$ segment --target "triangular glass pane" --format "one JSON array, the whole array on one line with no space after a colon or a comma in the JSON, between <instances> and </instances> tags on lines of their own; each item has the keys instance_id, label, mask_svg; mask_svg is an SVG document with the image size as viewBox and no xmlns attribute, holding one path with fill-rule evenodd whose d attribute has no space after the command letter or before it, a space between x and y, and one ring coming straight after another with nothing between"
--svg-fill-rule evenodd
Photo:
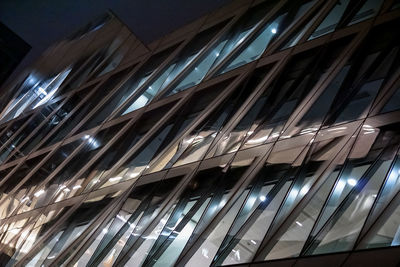
<instances>
[{"instance_id":1,"label":"triangular glass pane","mask_svg":"<svg viewBox=\"0 0 400 267\"><path fill-rule=\"evenodd\" d=\"M372 169L357 185L350 196L345 200L344 205L341 205L340 209L330 220L328 224L318 236L307 252L307 254L316 254L329 253L350 250L353 246L375 200L377 194L383 182L392 160L378 161Z\"/></svg>"},{"instance_id":2,"label":"triangular glass pane","mask_svg":"<svg viewBox=\"0 0 400 267\"><path fill-rule=\"evenodd\" d=\"M381 113L384 113L394 111L400 109L400 86L396 91L391 97L387 103L385 105L381 111Z\"/></svg>"},{"instance_id":3,"label":"triangular glass pane","mask_svg":"<svg viewBox=\"0 0 400 267\"><path fill-rule=\"evenodd\" d=\"M252 226L241 239L242 240L237 240L237 244L231 251L226 257L225 255L222 265L234 264L238 263L242 263L251 261L251 260L264 237L285 195L290 186L291 182L290 180L283 185L271 201L269 205L263 210L261 215L257 219ZM218 261L222 261L221 257Z\"/></svg>"},{"instance_id":4,"label":"triangular glass pane","mask_svg":"<svg viewBox=\"0 0 400 267\"><path fill-rule=\"evenodd\" d=\"M246 220L258 205L264 198L264 197L273 186L267 186L263 187L260 193L260 197L257 197L257 194L253 194L253 190L249 195L250 190L246 190L242 193L240 197L231 208L225 216L219 223L200 247L194 254L188 262L187 265L192 266L205 266L211 264L211 263L221 244L224 240L227 233L230 232L230 235L235 235L239 227L237 225L235 230L231 228L235 228L232 223L236 222L236 226L238 221L242 222ZM241 208L244 202L244 206L242 210ZM238 211L240 211L238 215Z\"/></svg>"},{"instance_id":5,"label":"triangular glass pane","mask_svg":"<svg viewBox=\"0 0 400 267\"><path fill-rule=\"evenodd\" d=\"M350 192L357 184L359 180L371 164L362 165L358 166L353 166L349 163L345 168L340 177L336 183L332 192L326 204L322 214L313 232L318 232L328 219Z\"/></svg>"},{"instance_id":6,"label":"triangular glass pane","mask_svg":"<svg viewBox=\"0 0 400 267\"><path fill-rule=\"evenodd\" d=\"M308 236L311 231L314 224L331 189L334 184L339 173L338 169L329 175L320 189L292 224L280 238L268 254L265 260L268 260L282 258L295 257L299 255L303 246L306 241Z\"/></svg>"},{"instance_id":7,"label":"triangular glass pane","mask_svg":"<svg viewBox=\"0 0 400 267\"><path fill-rule=\"evenodd\" d=\"M400 206L397 207L390 216L391 217L387 218L383 225L376 230L376 231L368 241L359 248L374 248L378 247L399 246L400 244Z\"/></svg>"},{"instance_id":8,"label":"triangular glass pane","mask_svg":"<svg viewBox=\"0 0 400 267\"><path fill-rule=\"evenodd\" d=\"M300 5L292 7L296 12L295 14L291 14L290 21L286 21L289 19L287 17L289 13L287 6L280 11L278 16L274 20L267 23L256 35L256 37L243 47L238 54L228 61L230 62L224 66L218 73L221 74L255 60L259 58L268 46L270 42L280 34L286 30L287 26L292 22L296 21L297 18L307 12L314 2L315 1L301 1L303 2L301 6Z\"/></svg>"},{"instance_id":9,"label":"triangular glass pane","mask_svg":"<svg viewBox=\"0 0 400 267\"><path fill-rule=\"evenodd\" d=\"M338 0L337 3L317 28L311 35L308 40L311 40L316 38L334 31L336 27L344 13L350 1L351 0Z\"/></svg>"},{"instance_id":10,"label":"triangular glass pane","mask_svg":"<svg viewBox=\"0 0 400 267\"><path fill-rule=\"evenodd\" d=\"M367 0L354 16L348 24L348 25L352 25L360 22L373 17L377 14L383 1L384 0Z\"/></svg>"}]
</instances>

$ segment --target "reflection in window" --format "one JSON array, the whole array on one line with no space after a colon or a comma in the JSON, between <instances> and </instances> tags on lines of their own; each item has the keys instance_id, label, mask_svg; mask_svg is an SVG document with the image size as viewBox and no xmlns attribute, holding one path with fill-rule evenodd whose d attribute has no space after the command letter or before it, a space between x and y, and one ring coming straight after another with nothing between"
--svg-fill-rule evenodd
<instances>
[{"instance_id":1,"label":"reflection in window","mask_svg":"<svg viewBox=\"0 0 400 267\"><path fill-rule=\"evenodd\" d=\"M17 117L24 111L28 111L46 103L54 97L59 87L66 78L70 72L72 68L66 68L66 69L54 76L45 80L39 78L32 74L28 76L24 83L23 88L21 88L22 91L17 98L11 101L7 110L3 115L0 121L7 121Z\"/></svg>"},{"instance_id":2,"label":"reflection in window","mask_svg":"<svg viewBox=\"0 0 400 267\"><path fill-rule=\"evenodd\" d=\"M233 49L242 43L257 26L259 21L262 19L271 7L271 2L267 1L254 7L247 11L233 26L229 32L224 34L187 72L183 75L166 95L171 95L177 93L197 84L204 78L207 73L213 66L217 66L222 60L228 56Z\"/></svg>"},{"instance_id":3,"label":"reflection in window","mask_svg":"<svg viewBox=\"0 0 400 267\"><path fill-rule=\"evenodd\" d=\"M286 30L286 27L303 15L307 12L314 2L315 1L299 1L296 6L292 6L286 7L278 13L280 14L277 18L272 21L267 23L260 31L256 33L254 38L240 50L238 54L229 61L218 73L224 73L230 70L241 66L245 64L255 60L259 58L268 46L270 42ZM289 11L286 11L286 8L289 8Z\"/></svg>"},{"instance_id":4,"label":"reflection in window","mask_svg":"<svg viewBox=\"0 0 400 267\"><path fill-rule=\"evenodd\" d=\"M378 13L380 7L383 1L381 0L366 0L364 4L360 7L361 2L346 0L338 0L336 4L325 18L308 39L311 40L329 33L333 32L338 26L342 27L344 22L348 25L352 25L370 18L374 16ZM357 13L350 18L348 17L350 14L354 14L354 9L358 10ZM344 19L347 21L342 21Z\"/></svg>"},{"instance_id":5,"label":"reflection in window","mask_svg":"<svg viewBox=\"0 0 400 267\"><path fill-rule=\"evenodd\" d=\"M396 91L387 102L381 111L381 113L384 113L394 111L400 109L400 89L399 87Z\"/></svg>"},{"instance_id":6,"label":"reflection in window","mask_svg":"<svg viewBox=\"0 0 400 267\"><path fill-rule=\"evenodd\" d=\"M336 4L321 23L311 35L309 38L309 40L316 38L334 31L338 24L341 18L345 12L347 7L349 4L350 0L338 0Z\"/></svg>"},{"instance_id":7,"label":"reflection in window","mask_svg":"<svg viewBox=\"0 0 400 267\"><path fill-rule=\"evenodd\" d=\"M148 88L144 89L143 86L157 69L179 45L178 43L159 52L153 55L149 58L146 61L140 68L123 86L121 90L124 92L122 96L118 96L118 102L115 106L115 109L118 109L119 107L123 107L121 111L119 111L118 116L123 115L140 108L144 106L153 98L156 93L151 86ZM142 90L137 92L138 89ZM164 73L160 75L164 75Z\"/></svg>"}]
</instances>

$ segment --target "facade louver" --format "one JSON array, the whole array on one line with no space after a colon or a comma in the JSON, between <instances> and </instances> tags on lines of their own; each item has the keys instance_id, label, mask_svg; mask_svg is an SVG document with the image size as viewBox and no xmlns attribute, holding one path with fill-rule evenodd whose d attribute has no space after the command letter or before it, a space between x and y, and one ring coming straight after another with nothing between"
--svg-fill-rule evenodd
<instances>
[{"instance_id":1,"label":"facade louver","mask_svg":"<svg viewBox=\"0 0 400 267\"><path fill-rule=\"evenodd\" d=\"M244 1L238 0L146 46L135 37L123 23L110 14L87 26L73 36L50 47L36 63L3 91L10 97L1 97L0 120L0 266L218 266L222 265L261 266L397 266L400 262L400 3L394 0L286 0Z\"/></svg>"}]
</instances>

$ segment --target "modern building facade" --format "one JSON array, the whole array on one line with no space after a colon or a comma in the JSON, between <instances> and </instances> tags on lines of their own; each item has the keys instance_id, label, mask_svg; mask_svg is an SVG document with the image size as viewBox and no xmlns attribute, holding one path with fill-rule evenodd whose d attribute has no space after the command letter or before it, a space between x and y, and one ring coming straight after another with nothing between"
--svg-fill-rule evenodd
<instances>
[{"instance_id":1,"label":"modern building facade","mask_svg":"<svg viewBox=\"0 0 400 267\"><path fill-rule=\"evenodd\" d=\"M88 26L78 34L51 47L38 62L20 76L6 91L11 92L9 98L1 99L0 128L0 261L3 266L215 266L223 265L260 266L397 266L400 262L400 30L400 2L392 0L255 0L236 1L146 46L111 14Z\"/></svg>"},{"instance_id":2,"label":"modern building facade","mask_svg":"<svg viewBox=\"0 0 400 267\"><path fill-rule=\"evenodd\" d=\"M25 56L30 50L31 46L27 43L4 24L0 22L0 63L1 61L0 70L0 87L4 83L9 76L15 69Z\"/></svg>"}]
</instances>

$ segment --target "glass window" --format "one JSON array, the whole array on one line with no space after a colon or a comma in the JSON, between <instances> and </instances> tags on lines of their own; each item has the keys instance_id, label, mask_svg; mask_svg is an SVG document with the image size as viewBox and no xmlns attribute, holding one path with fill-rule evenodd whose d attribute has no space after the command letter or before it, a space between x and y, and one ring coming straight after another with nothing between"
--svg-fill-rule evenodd
<instances>
[{"instance_id":1,"label":"glass window","mask_svg":"<svg viewBox=\"0 0 400 267\"><path fill-rule=\"evenodd\" d=\"M180 43L178 43L161 51L154 54L149 58L146 61L140 68L125 84L122 89L124 92L122 96L118 96L119 100L115 106L115 109L122 108L118 113L118 117L119 116L140 108L146 105L154 96L156 92L151 88L144 87L147 89L142 88L144 84L148 82L153 73L168 57L172 52L179 47ZM142 90L144 91L137 92L138 89ZM161 76L165 74L163 73Z\"/></svg>"},{"instance_id":2,"label":"glass window","mask_svg":"<svg viewBox=\"0 0 400 267\"><path fill-rule=\"evenodd\" d=\"M311 40L329 33L333 32L336 28L341 18L345 12L347 7L349 4L350 0L338 0L336 4L321 23L311 35L308 40Z\"/></svg>"},{"instance_id":3,"label":"glass window","mask_svg":"<svg viewBox=\"0 0 400 267\"><path fill-rule=\"evenodd\" d=\"M374 17L378 12L383 2L383 0L367 0L358 11L351 20L348 25L352 25L370 18Z\"/></svg>"},{"instance_id":4,"label":"glass window","mask_svg":"<svg viewBox=\"0 0 400 267\"><path fill-rule=\"evenodd\" d=\"M251 32L256 28L257 24L271 7L273 3L267 1L248 10L233 26L230 30L226 33L188 70L186 72L172 87L166 94L166 96L174 94L196 85L204 78L207 73L213 66L217 66L223 59L227 57L232 50L244 41Z\"/></svg>"},{"instance_id":5,"label":"glass window","mask_svg":"<svg viewBox=\"0 0 400 267\"><path fill-rule=\"evenodd\" d=\"M242 48L240 52L234 57L221 69L219 73L223 73L238 67L255 60L259 58L268 46L270 42L279 36L279 34L285 31L287 26L288 25L297 20L297 18L303 15L307 12L314 2L315 1L300 1L295 5L292 3L279 12L279 16L270 22L267 23L260 31L256 33L256 37Z\"/></svg>"},{"instance_id":6,"label":"glass window","mask_svg":"<svg viewBox=\"0 0 400 267\"><path fill-rule=\"evenodd\" d=\"M384 113L394 111L400 109L400 89L399 87L396 91L387 102L383 108L382 107L381 113Z\"/></svg>"}]
</instances>

